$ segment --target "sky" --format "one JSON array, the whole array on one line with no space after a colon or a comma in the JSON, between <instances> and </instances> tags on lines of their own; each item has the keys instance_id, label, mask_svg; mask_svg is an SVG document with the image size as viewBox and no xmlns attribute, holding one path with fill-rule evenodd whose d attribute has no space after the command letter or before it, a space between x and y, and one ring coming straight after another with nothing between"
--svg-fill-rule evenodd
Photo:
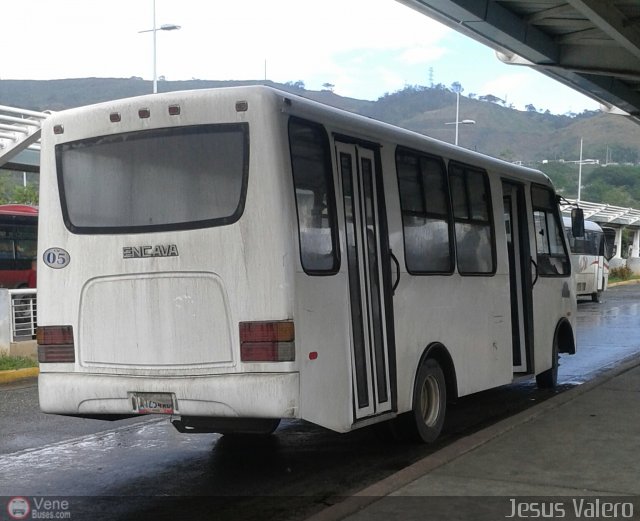
<instances>
[{"instance_id":1,"label":"sky","mask_svg":"<svg viewBox=\"0 0 640 521\"><path fill-rule=\"evenodd\" d=\"M504 65L496 57L494 51L393 0L156 0L156 27L166 24L181 25L180 31L157 31L157 74L169 80L271 80L276 82L303 81L307 89L320 90L324 84L332 84L335 93L343 96L373 100L411 85L451 84L458 81L463 87L463 95L495 95L522 111L528 105L557 114L599 109L598 103L526 67ZM153 78L153 32L139 32L153 28L153 0L0 0L0 11L3 22L0 34L0 79L55 79L88 77Z\"/></svg>"}]
</instances>

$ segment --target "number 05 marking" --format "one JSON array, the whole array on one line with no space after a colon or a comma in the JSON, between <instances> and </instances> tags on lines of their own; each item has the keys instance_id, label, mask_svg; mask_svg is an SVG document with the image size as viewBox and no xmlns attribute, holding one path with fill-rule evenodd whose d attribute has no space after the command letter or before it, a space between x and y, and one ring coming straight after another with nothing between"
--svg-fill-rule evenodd
<instances>
[{"instance_id":1,"label":"number 05 marking","mask_svg":"<svg viewBox=\"0 0 640 521\"><path fill-rule=\"evenodd\" d=\"M65 250L61 248L50 248L45 251L43 255L43 259L46 265L54 269L59 269L64 268L68 265L70 261L70 257L69 253Z\"/></svg>"}]
</instances>

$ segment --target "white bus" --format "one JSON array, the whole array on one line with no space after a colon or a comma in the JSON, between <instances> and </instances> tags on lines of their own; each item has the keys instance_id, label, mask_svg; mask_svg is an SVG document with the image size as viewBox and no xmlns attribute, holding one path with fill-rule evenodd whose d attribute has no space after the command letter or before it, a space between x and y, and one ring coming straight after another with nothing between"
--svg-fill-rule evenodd
<instances>
[{"instance_id":1,"label":"white bus","mask_svg":"<svg viewBox=\"0 0 640 521\"><path fill-rule=\"evenodd\" d=\"M564 223L569 243L575 279L577 297L587 296L591 298L593 302L599 302L602 293L607 289L609 274L609 261L613 256L613 247L612 234L615 238L615 231L609 228L602 228L594 221L584 220L584 237L574 237L571 231L571 219L564 216Z\"/></svg>"},{"instance_id":2,"label":"white bus","mask_svg":"<svg viewBox=\"0 0 640 521\"><path fill-rule=\"evenodd\" d=\"M434 440L442 428L447 400L534 376L542 387L555 385L559 352L575 353L575 300L568 249L554 188L545 175L264 86L149 95L61 112L47 119L42 136L39 248L39 387L41 410L50 413L109 419L147 413L166 413L180 432L271 432L282 418L302 419L341 432L389 420L396 431L426 441Z\"/></svg>"}]
</instances>

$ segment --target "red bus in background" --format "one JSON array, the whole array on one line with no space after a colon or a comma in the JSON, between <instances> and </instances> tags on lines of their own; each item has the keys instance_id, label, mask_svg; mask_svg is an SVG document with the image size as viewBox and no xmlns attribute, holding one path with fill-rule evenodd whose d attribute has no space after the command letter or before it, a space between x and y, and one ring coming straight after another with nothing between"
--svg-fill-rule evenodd
<instances>
[{"instance_id":1,"label":"red bus in background","mask_svg":"<svg viewBox=\"0 0 640 521\"><path fill-rule=\"evenodd\" d=\"M36 282L37 232L38 209L32 206L16 204L0 205L0 287L7 288L19 288L36 287Z\"/></svg>"}]
</instances>

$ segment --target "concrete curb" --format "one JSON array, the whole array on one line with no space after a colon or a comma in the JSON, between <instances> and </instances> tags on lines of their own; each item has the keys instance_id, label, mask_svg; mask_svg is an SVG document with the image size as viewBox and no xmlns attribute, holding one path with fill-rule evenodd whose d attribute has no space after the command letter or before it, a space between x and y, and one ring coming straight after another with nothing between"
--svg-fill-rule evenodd
<instances>
[{"instance_id":1,"label":"concrete curb","mask_svg":"<svg viewBox=\"0 0 640 521\"><path fill-rule=\"evenodd\" d=\"M39 367L31 367L33 368L28 368L13 370L0 371L0 384L11 383L20 380L28 378L33 378L38 376L39 372Z\"/></svg>"},{"instance_id":2,"label":"concrete curb","mask_svg":"<svg viewBox=\"0 0 640 521\"><path fill-rule=\"evenodd\" d=\"M459 440L368 487L348 497L343 501L333 505L309 517L304 521L338 521L354 514L385 496L389 495L419 478L508 432L521 425L527 423L548 412L559 407L604 384L619 375L640 365L640 357L635 356L626 360L590 381L548 399L528 409Z\"/></svg>"},{"instance_id":3,"label":"concrete curb","mask_svg":"<svg viewBox=\"0 0 640 521\"><path fill-rule=\"evenodd\" d=\"M630 280L622 281L618 282L614 282L607 285L608 288L611 287L621 286L634 284L638 284L640 283L640 279L634 279Z\"/></svg>"}]
</instances>

